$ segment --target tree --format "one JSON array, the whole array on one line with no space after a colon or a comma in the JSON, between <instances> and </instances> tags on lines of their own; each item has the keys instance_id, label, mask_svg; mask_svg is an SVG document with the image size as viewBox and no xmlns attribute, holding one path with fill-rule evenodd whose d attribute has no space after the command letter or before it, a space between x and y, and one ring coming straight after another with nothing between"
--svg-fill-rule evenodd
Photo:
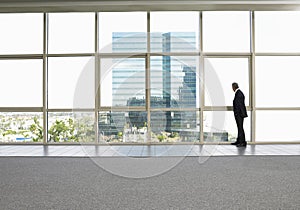
<instances>
[{"instance_id":1,"label":"tree","mask_svg":"<svg viewBox=\"0 0 300 210\"><path fill-rule=\"evenodd\" d=\"M37 117L34 117L34 124L32 124L29 128L29 129L33 135L32 138L33 141L36 142L43 139L43 129L41 125L40 125L38 120Z\"/></svg>"},{"instance_id":2,"label":"tree","mask_svg":"<svg viewBox=\"0 0 300 210\"><path fill-rule=\"evenodd\" d=\"M3 136L9 135L13 135L17 134L17 132L12 130L6 130L3 132Z\"/></svg>"},{"instance_id":3,"label":"tree","mask_svg":"<svg viewBox=\"0 0 300 210\"><path fill-rule=\"evenodd\" d=\"M48 132L50 136L50 141L58 142L62 140L65 141L79 141L78 136L79 135L75 135L75 128L73 119L69 118L67 121L61 120L56 120L49 130Z\"/></svg>"},{"instance_id":4,"label":"tree","mask_svg":"<svg viewBox=\"0 0 300 210\"><path fill-rule=\"evenodd\" d=\"M162 142L166 139L168 138L166 136L162 134L158 134L157 136L157 140L158 138L159 142Z\"/></svg>"},{"instance_id":5,"label":"tree","mask_svg":"<svg viewBox=\"0 0 300 210\"><path fill-rule=\"evenodd\" d=\"M64 121L62 120L56 120L52 125L49 130L48 132L50 136L50 141L58 142L62 139L66 139L64 137L66 136L66 132L68 129L68 127L66 126Z\"/></svg>"}]
</instances>

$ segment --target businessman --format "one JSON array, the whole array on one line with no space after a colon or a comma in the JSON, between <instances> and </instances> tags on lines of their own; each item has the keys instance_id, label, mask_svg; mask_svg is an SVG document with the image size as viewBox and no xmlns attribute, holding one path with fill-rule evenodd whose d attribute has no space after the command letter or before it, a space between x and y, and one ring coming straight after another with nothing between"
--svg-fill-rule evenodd
<instances>
[{"instance_id":1,"label":"businessman","mask_svg":"<svg viewBox=\"0 0 300 210\"><path fill-rule=\"evenodd\" d=\"M239 88L238 84L234 82L233 84L232 82L232 88L235 93L235 96L233 102L233 108L235 120L237 125L238 132L237 141L230 144L235 145L238 147L246 147L247 145L247 143L245 139L245 133L243 127L244 118L248 117L245 104L245 97L243 93Z\"/></svg>"}]
</instances>

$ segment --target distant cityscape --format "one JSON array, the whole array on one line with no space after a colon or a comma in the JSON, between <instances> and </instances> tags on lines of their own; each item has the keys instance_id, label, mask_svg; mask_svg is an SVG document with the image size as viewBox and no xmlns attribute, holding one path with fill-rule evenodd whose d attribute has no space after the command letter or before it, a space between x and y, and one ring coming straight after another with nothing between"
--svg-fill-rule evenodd
<instances>
[{"instance_id":1,"label":"distant cityscape","mask_svg":"<svg viewBox=\"0 0 300 210\"><path fill-rule=\"evenodd\" d=\"M196 59L192 57L177 57L165 55L160 56L155 56L150 60L151 76L150 74L151 89L150 104L151 108L187 108L196 108L197 101L197 86ZM144 95L138 95L145 89L143 60L133 59L116 60L113 64L112 75L112 92L113 96L112 105L117 106L142 107L146 107L146 100ZM200 126L199 117L196 111L167 111L161 112L151 111L151 142L157 142L198 141L200 138ZM146 141L147 123L147 112L135 111L119 112L103 113L99 119L99 125L100 137L104 141L119 141L123 142L142 141ZM192 32L170 32L168 33L153 33L150 35L151 39L151 50L155 52L160 52L167 53L173 51L193 51L196 40L196 35ZM112 52L138 52L145 47L146 37L146 33L127 33L118 32L113 33ZM218 132L213 135L206 133L205 138L215 138L220 141L228 140L228 136L227 132Z\"/></svg>"}]
</instances>

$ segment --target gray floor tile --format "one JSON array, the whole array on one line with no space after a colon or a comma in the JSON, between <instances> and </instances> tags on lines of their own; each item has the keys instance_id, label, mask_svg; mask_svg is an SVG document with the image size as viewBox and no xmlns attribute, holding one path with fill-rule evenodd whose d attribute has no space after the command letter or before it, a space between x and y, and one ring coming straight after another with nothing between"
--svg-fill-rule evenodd
<instances>
[{"instance_id":1,"label":"gray floor tile","mask_svg":"<svg viewBox=\"0 0 300 210\"><path fill-rule=\"evenodd\" d=\"M143 157L162 156L217 156L262 155L300 155L300 144L293 144L289 145L279 144L274 144L272 145L249 145L245 148L238 148L232 145L148 145L123 145L125 146L120 145L116 146L112 145L102 145L98 146L88 145L49 145L45 146L41 145L0 145L0 156L31 156L35 157L40 156L68 156L72 157L97 156L139 156Z\"/></svg>"}]
</instances>

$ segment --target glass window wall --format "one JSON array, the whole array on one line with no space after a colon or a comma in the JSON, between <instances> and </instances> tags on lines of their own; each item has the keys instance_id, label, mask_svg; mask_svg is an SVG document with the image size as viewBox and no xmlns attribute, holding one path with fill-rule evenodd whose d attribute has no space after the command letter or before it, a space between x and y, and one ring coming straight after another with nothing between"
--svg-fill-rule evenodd
<instances>
[{"instance_id":1,"label":"glass window wall","mask_svg":"<svg viewBox=\"0 0 300 210\"><path fill-rule=\"evenodd\" d=\"M250 13L246 11L208 11L203 13L203 50L206 52L250 52Z\"/></svg>"},{"instance_id":2,"label":"glass window wall","mask_svg":"<svg viewBox=\"0 0 300 210\"><path fill-rule=\"evenodd\" d=\"M58 143L65 142L74 143L78 142L83 143L95 142L95 118L93 112L48 112L48 143Z\"/></svg>"},{"instance_id":3,"label":"glass window wall","mask_svg":"<svg viewBox=\"0 0 300 210\"><path fill-rule=\"evenodd\" d=\"M295 142L300 140L300 132L299 128L300 118L300 111L295 111L291 110L285 111L273 111L267 110L269 111L256 111L256 140L259 142L285 142L289 141L291 142Z\"/></svg>"},{"instance_id":4,"label":"glass window wall","mask_svg":"<svg viewBox=\"0 0 300 210\"><path fill-rule=\"evenodd\" d=\"M48 58L48 106L50 109L57 108L93 108L94 106L95 94L93 82L95 77L94 72L94 58L88 57L57 57L53 58Z\"/></svg>"},{"instance_id":5,"label":"glass window wall","mask_svg":"<svg viewBox=\"0 0 300 210\"><path fill-rule=\"evenodd\" d=\"M232 106L234 95L232 88L232 83L237 82L240 88L243 92L245 96L245 105L248 106L249 104L249 62L248 58L207 58L204 60L205 82L205 106Z\"/></svg>"},{"instance_id":6,"label":"glass window wall","mask_svg":"<svg viewBox=\"0 0 300 210\"><path fill-rule=\"evenodd\" d=\"M190 56L152 56L150 62L150 73L151 95L151 108L194 108L199 107L199 78L198 57Z\"/></svg>"},{"instance_id":7,"label":"glass window wall","mask_svg":"<svg viewBox=\"0 0 300 210\"><path fill-rule=\"evenodd\" d=\"M154 142L166 143L187 142L198 142L200 139L200 127L199 112L195 111L151 111L151 141Z\"/></svg>"},{"instance_id":8,"label":"glass window wall","mask_svg":"<svg viewBox=\"0 0 300 210\"><path fill-rule=\"evenodd\" d=\"M105 112L99 112L99 138L100 142L109 143L147 143L147 112L137 111L128 111L124 112L114 111L109 111Z\"/></svg>"},{"instance_id":9,"label":"glass window wall","mask_svg":"<svg viewBox=\"0 0 300 210\"><path fill-rule=\"evenodd\" d=\"M43 114L36 112L0 112L0 142L7 143L15 143L42 142L44 133L43 128Z\"/></svg>"},{"instance_id":10,"label":"glass window wall","mask_svg":"<svg viewBox=\"0 0 300 210\"><path fill-rule=\"evenodd\" d=\"M95 13L49 13L49 39L48 52L53 54L64 53L90 53L94 52L95 48Z\"/></svg>"},{"instance_id":11,"label":"glass window wall","mask_svg":"<svg viewBox=\"0 0 300 210\"><path fill-rule=\"evenodd\" d=\"M100 52L106 53L121 52L129 53L146 52L147 48L147 12L104 12L99 14L99 44Z\"/></svg>"},{"instance_id":12,"label":"glass window wall","mask_svg":"<svg viewBox=\"0 0 300 210\"><path fill-rule=\"evenodd\" d=\"M101 106L124 106L122 107L131 106L145 106L146 101L145 88L145 58L103 58L100 62L101 79L100 83L101 95Z\"/></svg>"},{"instance_id":13,"label":"glass window wall","mask_svg":"<svg viewBox=\"0 0 300 210\"><path fill-rule=\"evenodd\" d=\"M0 14L0 26L1 30L0 37L0 54L41 54L43 51L43 13L24 13L20 14L16 13L9 14Z\"/></svg>"},{"instance_id":14,"label":"glass window wall","mask_svg":"<svg viewBox=\"0 0 300 210\"><path fill-rule=\"evenodd\" d=\"M256 74L256 103L257 107L300 107L300 98L294 96L297 96L300 89L299 77L300 61L300 57L296 56L257 56L255 64Z\"/></svg>"},{"instance_id":15,"label":"glass window wall","mask_svg":"<svg viewBox=\"0 0 300 210\"><path fill-rule=\"evenodd\" d=\"M300 31L299 27L297 27L300 20L300 11L255 11L255 44L256 52L268 52L277 53L300 52L300 43L299 41Z\"/></svg>"},{"instance_id":16,"label":"glass window wall","mask_svg":"<svg viewBox=\"0 0 300 210\"><path fill-rule=\"evenodd\" d=\"M191 52L199 50L199 12L151 12L150 21L150 34L151 52Z\"/></svg>"},{"instance_id":17,"label":"glass window wall","mask_svg":"<svg viewBox=\"0 0 300 210\"><path fill-rule=\"evenodd\" d=\"M237 128L233 112L231 111L205 111L204 114L203 122L204 128L204 140L208 142L235 142L237 137ZM248 112L248 117L244 119L244 128L246 141L250 141L251 132L250 128L251 120L251 114L252 113Z\"/></svg>"},{"instance_id":18,"label":"glass window wall","mask_svg":"<svg viewBox=\"0 0 300 210\"><path fill-rule=\"evenodd\" d=\"M87 142L99 143L192 142L207 142L233 141L236 137L236 126L231 108L234 95L231 86L232 82L237 82L244 93L249 117L245 119L244 127L247 141L270 142L300 142L296 127L300 103L297 96L298 84L298 70L300 66L298 37L300 33L296 26L300 16L298 11L200 11L156 12L108 12L22 13L0 14L0 25L3 31L0 35L0 75L2 79L0 86L0 111L3 124L0 130L0 142L76 143ZM223 124L215 124L220 116L225 118Z\"/></svg>"},{"instance_id":19,"label":"glass window wall","mask_svg":"<svg viewBox=\"0 0 300 210\"><path fill-rule=\"evenodd\" d=\"M12 59L14 60L0 60L0 76L1 80L0 85L0 107L43 107L43 63L42 59L35 59L19 60Z\"/></svg>"}]
</instances>

